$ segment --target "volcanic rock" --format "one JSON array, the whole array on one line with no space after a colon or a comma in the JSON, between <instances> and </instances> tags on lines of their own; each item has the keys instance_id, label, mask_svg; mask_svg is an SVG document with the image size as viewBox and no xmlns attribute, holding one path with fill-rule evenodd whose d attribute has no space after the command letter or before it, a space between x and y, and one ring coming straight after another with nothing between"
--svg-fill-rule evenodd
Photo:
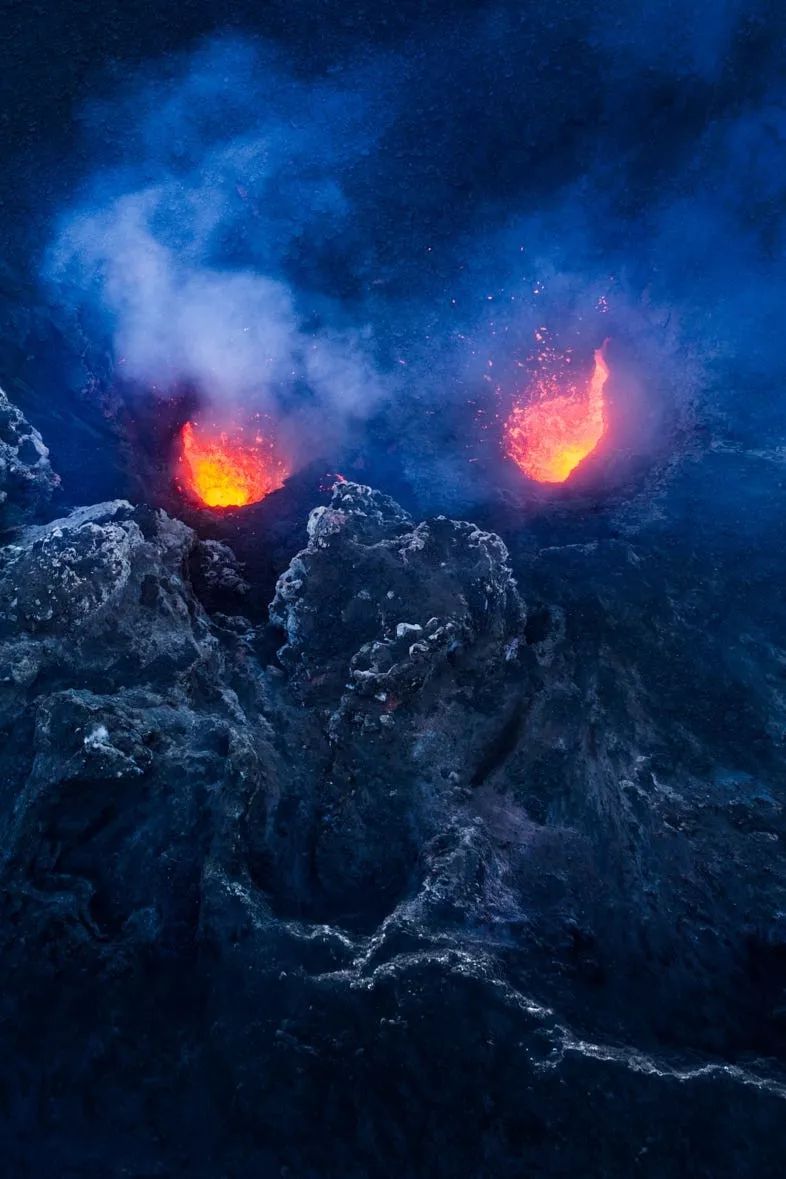
<instances>
[{"instance_id":1,"label":"volcanic rock","mask_svg":"<svg viewBox=\"0 0 786 1179\"><path fill-rule=\"evenodd\" d=\"M0 845L2 958L0 1121L9 1174L84 1176L321 1176L581 1176L682 1174L688 1156L695 1176L769 1175L761 1144L782 1146L784 937L783 788L774 770L766 784L715 766L690 743L698 716L659 716L631 653L631 633L645 655L648 561L624 541L550 549L518 564L526 609L501 538L470 523L437 517L417 523L384 494L345 482L310 516L307 542L280 577L267 628L250 624L239 610L250 594L232 554L162 512L116 500L18 531L0 553ZM608 584L622 586L628 613L607 606Z\"/></svg>"},{"instance_id":2,"label":"volcanic rock","mask_svg":"<svg viewBox=\"0 0 786 1179\"><path fill-rule=\"evenodd\" d=\"M53 491L59 482L49 463L49 453L39 432L31 426L19 409L9 401L5 393L0 388L0 531L40 517Z\"/></svg>"},{"instance_id":3,"label":"volcanic rock","mask_svg":"<svg viewBox=\"0 0 786 1179\"><path fill-rule=\"evenodd\" d=\"M287 638L279 653L294 692L324 717L325 765L317 793L297 780L296 797L282 796L278 812L288 826L292 809L310 799L314 808L297 861L310 858L310 903L325 894L324 916L351 922L381 918L396 898L404 895L422 846L455 818L456 782L468 788L477 770L478 751L487 748L499 727L496 700L524 690L514 684L523 677L517 657L526 615L510 572L507 552L500 538L468 524L440 517L417 525L389 498L358 484L337 484L330 507L315 509L308 522L309 543L280 578L269 616ZM279 863L269 883L285 881L289 904L301 891ZM275 829L268 853L277 862L285 842Z\"/></svg>"}]
</instances>

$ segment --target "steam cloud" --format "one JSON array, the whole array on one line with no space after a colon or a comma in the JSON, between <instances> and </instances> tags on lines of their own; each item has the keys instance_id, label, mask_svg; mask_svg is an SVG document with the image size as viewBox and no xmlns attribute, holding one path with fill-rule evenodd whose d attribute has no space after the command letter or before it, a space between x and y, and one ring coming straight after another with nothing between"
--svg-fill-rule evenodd
<instances>
[{"instance_id":1,"label":"steam cloud","mask_svg":"<svg viewBox=\"0 0 786 1179\"><path fill-rule=\"evenodd\" d=\"M334 176L342 149L335 143L334 119L340 118L344 131L352 121L351 100L332 88L297 85L270 53L262 54L237 41L214 43L183 62L175 77L144 79L114 105L94 108L91 121L101 126L107 116L120 131L121 154L132 160L97 172L78 205L64 216L46 262L47 279L107 318L117 362L125 378L145 390L163 392L187 383L214 418L233 420L240 410L270 413L293 451L337 440L350 421L367 419L383 396L384 382L372 360L373 343L368 327L350 325L338 300L287 280L287 255L298 238L321 243L349 217L349 209Z\"/></svg>"}]
</instances>

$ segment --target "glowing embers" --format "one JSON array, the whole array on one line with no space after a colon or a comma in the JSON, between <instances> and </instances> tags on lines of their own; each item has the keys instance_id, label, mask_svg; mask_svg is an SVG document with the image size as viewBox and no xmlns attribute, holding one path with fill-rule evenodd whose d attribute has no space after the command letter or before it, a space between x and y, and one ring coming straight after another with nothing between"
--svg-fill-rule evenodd
<instances>
[{"instance_id":1,"label":"glowing embers","mask_svg":"<svg viewBox=\"0 0 786 1179\"><path fill-rule=\"evenodd\" d=\"M212 431L188 421L183 427L180 436L179 474L186 490L207 507L216 508L238 507L256 503L281 486L289 473L285 465L276 455L271 442L254 430Z\"/></svg>"},{"instance_id":2,"label":"glowing embers","mask_svg":"<svg viewBox=\"0 0 786 1179\"><path fill-rule=\"evenodd\" d=\"M559 392L559 385L555 379L539 382L535 391L535 399L515 406L507 419L504 432L506 453L529 478L542 483L563 483L579 464L596 449L606 430L606 408L604 390L609 372L604 353L605 345L594 352L594 369L586 392L571 386L567 392Z\"/></svg>"}]
</instances>

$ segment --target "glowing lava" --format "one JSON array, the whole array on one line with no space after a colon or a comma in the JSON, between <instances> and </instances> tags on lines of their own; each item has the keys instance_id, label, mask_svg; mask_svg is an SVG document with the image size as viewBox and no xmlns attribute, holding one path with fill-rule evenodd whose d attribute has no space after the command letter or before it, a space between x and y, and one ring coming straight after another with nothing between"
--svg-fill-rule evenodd
<instances>
[{"instance_id":1,"label":"glowing lava","mask_svg":"<svg viewBox=\"0 0 786 1179\"><path fill-rule=\"evenodd\" d=\"M594 352L594 369L586 396L574 391L515 406L505 425L505 448L508 455L529 478L542 483L563 483L581 461L593 452L604 435L606 424L604 389L609 373L603 346Z\"/></svg>"},{"instance_id":2,"label":"glowing lava","mask_svg":"<svg viewBox=\"0 0 786 1179\"><path fill-rule=\"evenodd\" d=\"M180 471L187 489L206 506L218 508L237 507L256 503L281 486L288 473L284 465L275 455L269 441L255 433L253 443L245 440L242 429L230 436L227 432L210 433L197 428L193 422L186 422L181 431Z\"/></svg>"}]
</instances>

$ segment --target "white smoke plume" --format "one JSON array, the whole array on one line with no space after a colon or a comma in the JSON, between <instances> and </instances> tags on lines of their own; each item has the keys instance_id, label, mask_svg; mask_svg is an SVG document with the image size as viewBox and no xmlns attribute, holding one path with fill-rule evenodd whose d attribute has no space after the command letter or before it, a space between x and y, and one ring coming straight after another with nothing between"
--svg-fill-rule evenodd
<instances>
[{"instance_id":1,"label":"white smoke plume","mask_svg":"<svg viewBox=\"0 0 786 1179\"><path fill-rule=\"evenodd\" d=\"M360 126L353 139L353 98L337 88L298 84L273 56L236 41L213 43L184 61L174 77L144 79L111 105L93 109L92 122L121 127L120 161L99 168L76 204L63 215L46 260L46 277L63 299L84 305L107 324L118 373L141 393L164 394L187 385L213 419L232 421L259 412L270 417L295 462L335 444L352 424L374 413L386 393L375 359L370 329L350 323L341 302L329 288L294 282L287 273L298 259L316 255L352 214L335 176L348 141L361 151L365 140Z\"/></svg>"}]
</instances>

